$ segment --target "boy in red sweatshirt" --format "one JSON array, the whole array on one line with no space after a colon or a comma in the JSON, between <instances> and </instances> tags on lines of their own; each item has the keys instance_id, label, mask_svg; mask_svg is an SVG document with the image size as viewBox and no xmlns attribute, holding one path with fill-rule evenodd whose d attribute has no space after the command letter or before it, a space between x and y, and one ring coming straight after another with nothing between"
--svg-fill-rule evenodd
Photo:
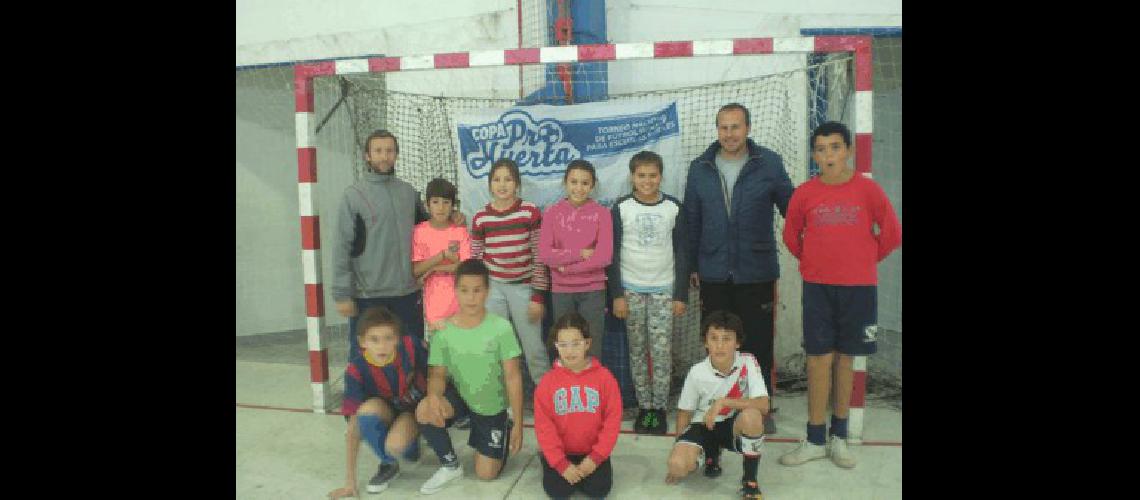
<instances>
[{"instance_id":1,"label":"boy in red sweatshirt","mask_svg":"<svg viewBox=\"0 0 1140 500\"><path fill-rule=\"evenodd\" d=\"M818 127L811 136L812 156L820 168L820 175L804 183L796 189L789 203L783 239L790 251L800 262L800 271L803 278L803 344L807 357L809 412L806 437L797 448L781 457L780 463L791 466L826 457L842 468L853 468L856 462L847 447L847 419L853 379L853 357L876 353L875 335L877 318L877 264L901 244L901 227L895 212L881 187L869 178L858 174L847 164L851 144L850 131L840 122L827 122ZM829 442L825 442L824 421L829 393L834 395Z\"/></svg>"},{"instance_id":2,"label":"boy in red sweatshirt","mask_svg":"<svg viewBox=\"0 0 1140 500\"><path fill-rule=\"evenodd\" d=\"M609 458L618 437L621 422L622 404L619 386L612 373L587 352L591 343L591 334L588 322L576 312L568 312L560 317L552 327L549 342L559 355L551 370L542 377L534 393L534 421L536 437L542 453L544 491L552 498L567 498L578 489L591 498L605 498L612 486L612 470Z\"/></svg>"}]
</instances>

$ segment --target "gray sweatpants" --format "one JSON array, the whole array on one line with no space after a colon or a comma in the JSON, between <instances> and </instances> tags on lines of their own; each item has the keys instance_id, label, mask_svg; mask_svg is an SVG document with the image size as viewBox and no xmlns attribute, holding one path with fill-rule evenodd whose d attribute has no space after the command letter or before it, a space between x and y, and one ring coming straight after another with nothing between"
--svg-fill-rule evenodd
<instances>
[{"instance_id":1,"label":"gray sweatpants","mask_svg":"<svg viewBox=\"0 0 1140 500\"><path fill-rule=\"evenodd\" d=\"M576 311L586 320L589 326L591 337L591 346L587 354L598 357L601 362L602 345L605 332L604 324L605 304L605 290L587 292L563 293L552 293L552 298L554 309L554 321L556 322L561 315L570 311ZM551 335L557 333L552 331Z\"/></svg>"},{"instance_id":2,"label":"gray sweatpants","mask_svg":"<svg viewBox=\"0 0 1140 500\"><path fill-rule=\"evenodd\" d=\"M534 323L530 322L527 313L533 288L528 284L522 283L511 284L498 282L492 278L489 294L485 304L488 311L511 321L523 352L527 367L535 385L550 368L550 362L543 339L541 319Z\"/></svg>"}]
</instances>

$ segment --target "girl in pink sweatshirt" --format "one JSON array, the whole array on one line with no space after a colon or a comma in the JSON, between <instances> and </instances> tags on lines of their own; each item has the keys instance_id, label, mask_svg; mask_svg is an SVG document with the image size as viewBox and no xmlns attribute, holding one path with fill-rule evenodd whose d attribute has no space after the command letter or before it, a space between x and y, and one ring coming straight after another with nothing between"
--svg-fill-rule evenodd
<instances>
[{"instance_id":1,"label":"girl in pink sweatshirt","mask_svg":"<svg viewBox=\"0 0 1140 500\"><path fill-rule=\"evenodd\" d=\"M590 498L605 498L612 486L612 467L609 458L616 443L620 429L622 409L620 389L612 373L587 352L592 340L590 327L581 315L571 312L558 318L553 327L549 342L551 349L557 349L558 359L540 381L534 393L534 425L543 463L543 487L549 497L566 498L579 489Z\"/></svg>"},{"instance_id":2,"label":"girl in pink sweatshirt","mask_svg":"<svg viewBox=\"0 0 1140 500\"><path fill-rule=\"evenodd\" d=\"M556 319L571 311L577 312L585 318L594 337L588 354L600 358L604 334L606 267L611 263L613 234L611 212L589 197L597 181L595 170L590 162L580 159L571 161L564 175L563 183L567 196L547 208L543 214L540 233L539 260L549 267L552 286L553 315Z\"/></svg>"}]
</instances>

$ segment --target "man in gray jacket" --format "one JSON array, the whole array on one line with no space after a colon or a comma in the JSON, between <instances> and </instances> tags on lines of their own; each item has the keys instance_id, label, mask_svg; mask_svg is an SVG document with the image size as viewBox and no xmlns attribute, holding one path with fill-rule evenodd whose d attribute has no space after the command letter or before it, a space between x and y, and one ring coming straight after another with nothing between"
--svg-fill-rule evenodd
<instances>
[{"instance_id":1,"label":"man in gray jacket","mask_svg":"<svg viewBox=\"0 0 1140 500\"><path fill-rule=\"evenodd\" d=\"M334 271L332 294L338 313L349 318L350 360L360 355L355 328L358 313L377 305L383 305L396 314L403 324L404 330L423 340L423 314L421 292L412 272L411 239L414 225L427 219L428 215L415 189L408 183L395 177L394 169L399 149L397 138L387 130L377 130L368 137L365 144L364 159L369 167L361 179L345 189L338 213L333 259Z\"/></svg>"}]
</instances>

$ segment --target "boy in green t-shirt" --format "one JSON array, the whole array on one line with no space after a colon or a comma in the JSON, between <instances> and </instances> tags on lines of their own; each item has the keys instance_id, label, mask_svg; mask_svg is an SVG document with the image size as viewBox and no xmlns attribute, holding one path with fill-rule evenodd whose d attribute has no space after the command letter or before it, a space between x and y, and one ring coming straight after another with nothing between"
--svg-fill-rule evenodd
<instances>
[{"instance_id":1,"label":"boy in green t-shirt","mask_svg":"<svg viewBox=\"0 0 1140 500\"><path fill-rule=\"evenodd\" d=\"M462 262L455 271L456 289L459 305L458 313L446 320L446 326L433 335L429 353L427 395L416 408L416 418L422 434L443 465L419 490L424 494L437 493L447 483L463 475L446 428L451 426L457 418L470 415L471 429L468 445L475 449L475 470L479 479L490 480L498 477L510 453L518 453L522 443L522 382L519 367L520 347L508 320L486 311L485 303L489 290L489 271L480 259L469 259ZM506 410L508 399L515 421L511 421ZM449 375L455 385L447 383Z\"/></svg>"}]
</instances>

